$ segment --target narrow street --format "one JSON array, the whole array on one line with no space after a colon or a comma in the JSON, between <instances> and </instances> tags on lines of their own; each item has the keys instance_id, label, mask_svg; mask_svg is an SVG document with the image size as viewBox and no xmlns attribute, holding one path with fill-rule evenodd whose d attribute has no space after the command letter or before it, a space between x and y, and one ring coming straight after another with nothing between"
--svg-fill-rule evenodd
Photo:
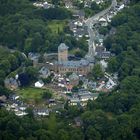
<instances>
[{"instance_id":1,"label":"narrow street","mask_svg":"<svg viewBox=\"0 0 140 140\"><path fill-rule=\"evenodd\" d=\"M95 46L94 40L95 36L95 32L93 28L93 25L99 22L99 20L98 22L99 18L107 14L110 10L115 8L116 5L117 7L117 1L116 0L112 0L112 4L109 6L110 7L104 10L89 18L85 21L87 28L88 26L89 40L88 44L89 46L89 50L87 56L91 57L94 56L95 56ZM93 50L94 52L90 51Z\"/></svg>"}]
</instances>

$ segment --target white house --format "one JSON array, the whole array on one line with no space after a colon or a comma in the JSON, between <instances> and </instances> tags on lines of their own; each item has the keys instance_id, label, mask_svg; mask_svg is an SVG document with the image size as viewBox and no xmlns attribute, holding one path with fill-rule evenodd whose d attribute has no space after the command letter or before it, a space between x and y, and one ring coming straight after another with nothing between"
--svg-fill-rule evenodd
<instances>
[{"instance_id":1,"label":"white house","mask_svg":"<svg viewBox=\"0 0 140 140\"><path fill-rule=\"evenodd\" d=\"M70 98L70 101L69 102L71 106L75 106L79 104L77 103L81 103L80 102L79 98Z\"/></svg>"},{"instance_id":2,"label":"white house","mask_svg":"<svg viewBox=\"0 0 140 140\"><path fill-rule=\"evenodd\" d=\"M99 21L101 24L101 26L107 26L108 25L107 20L103 17L99 19Z\"/></svg>"},{"instance_id":3,"label":"white house","mask_svg":"<svg viewBox=\"0 0 140 140\"><path fill-rule=\"evenodd\" d=\"M23 111L17 111L15 114L15 115L20 116L24 116L28 114L29 113L27 113Z\"/></svg>"},{"instance_id":4,"label":"white house","mask_svg":"<svg viewBox=\"0 0 140 140\"><path fill-rule=\"evenodd\" d=\"M47 109L38 109L36 112L37 115L40 116L49 116L49 110Z\"/></svg>"},{"instance_id":5,"label":"white house","mask_svg":"<svg viewBox=\"0 0 140 140\"><path fill-rule=\"evenodd\" d=\"M35 83L35 87L36 87L40 88L44 86L44 82L41 80L40 80Z\"/></svg>"}]
</instances>

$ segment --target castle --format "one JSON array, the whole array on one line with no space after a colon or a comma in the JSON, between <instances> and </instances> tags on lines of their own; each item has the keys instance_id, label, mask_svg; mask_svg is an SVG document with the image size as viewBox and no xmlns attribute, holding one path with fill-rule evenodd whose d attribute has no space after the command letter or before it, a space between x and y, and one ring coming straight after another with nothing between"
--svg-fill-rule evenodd
<instances>
[{"instance_id":1,"label":"castle","mask_svg":"<svg viewBox=\"0 0 140 140\"><path fill-rule=\"evenodd\" d=\"M91 64L88 60L83 58L83 59L75 61L74 60L70 61L68 59L68 49L69 47L63 43L61 43L58 47L58 60L59 61L55 62L55 71L56 71L60 74L64 74L68 72L76 73L80 75L87 75L87 72L88 74L91 70L93 66L93 64Z\"/></svg>"}]
</instances>

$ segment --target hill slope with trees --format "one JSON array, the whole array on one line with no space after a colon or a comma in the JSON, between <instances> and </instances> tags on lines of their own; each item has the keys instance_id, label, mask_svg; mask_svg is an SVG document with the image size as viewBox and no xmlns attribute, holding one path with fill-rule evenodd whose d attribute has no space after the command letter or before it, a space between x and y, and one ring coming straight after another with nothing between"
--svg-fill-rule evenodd
<instances>
[{"instance_id":1,"label":"hill slope with trees","mask_svg":"<svg viewBox=\"0 0 140 140\"><path fill-rule=\"evenodd\" d=\"M10 0L1 0L0 3L0 33L1 31L0 38L0 44L4 46L6 46L11 49L16 49L22 51L26 53L31 52L48 52L57 51L57 48L59 44L63 41L64 42L70 39L74 40L76 43L76 39L75 41L74 38L67 37L64 33L65 32L59 32L59 34L56 34L51 31L48 25L50 20L64 20L71 19L72 15L72 14L69 10L62 8L53 8L45 9L37 8L33 6L33 3L28 0L21 0L23 1L17 0L12 1ZM73 47L71 43L70 45L72 47Z\"/></svg>"},{"instance_id":2,"label":"hill slope with trees","mask_svg":"<svg viewBox=\"0 0 140 140\"><path fill-rule=\"evenodd\" d=\"M107 49L110 50L117 55L109 60L109 71L114 72L118 72L119 76L120 83L119 87L112 92L107 94L101 94L96 101L89 101L87 107L86 111L80 108L76 107L65 107L65 109L61 111L61 115L49 115L51 117L38 120L32 116L32 112L30 111L28 116L21 118L19 118L13 114L8 112L3 109L0 109L0 139L5 140L65 140L139 140L140 138L140 86L140 34L140 27L139 23L140 19L140 4L137 0L133 0L130 5L130 7L125 9L116 16L114 18L112 21L111 26L116 28L117 31L115 35L108 37L104 43ZM81 128L74 125L74 117L80 117L83 123Z\"/></svg>"}]
</instances>

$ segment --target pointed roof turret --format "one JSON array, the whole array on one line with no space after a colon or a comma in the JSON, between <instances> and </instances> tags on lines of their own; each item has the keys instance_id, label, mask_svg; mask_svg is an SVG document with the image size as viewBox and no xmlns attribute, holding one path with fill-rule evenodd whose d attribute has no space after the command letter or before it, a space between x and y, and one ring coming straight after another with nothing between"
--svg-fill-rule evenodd
<instances>
[{"instance_id":1,"label":"pointed roof turret","mask_svg":"<svg viewBox=\"0 0 140 140\"><path fill-rule=\"evenodd\" d=\"M65 50L69 48L65 43L61 43L58 47L59 52L60 51Z\"/></svg>"}]
</instances>

